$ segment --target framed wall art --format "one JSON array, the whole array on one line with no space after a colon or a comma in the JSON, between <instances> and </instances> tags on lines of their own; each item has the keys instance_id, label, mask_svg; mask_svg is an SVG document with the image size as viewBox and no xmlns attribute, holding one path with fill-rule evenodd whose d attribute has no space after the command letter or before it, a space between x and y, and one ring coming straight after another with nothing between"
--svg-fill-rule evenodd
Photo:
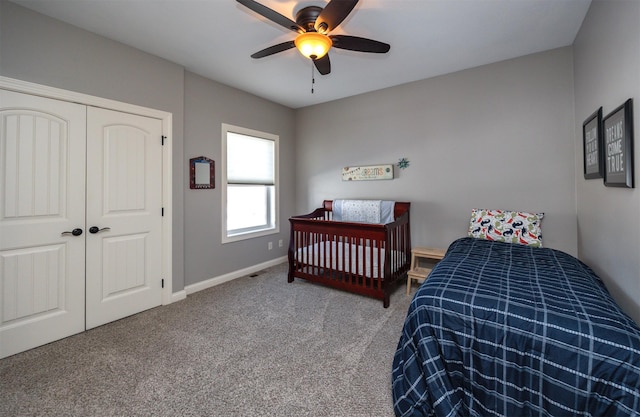
<instances>
[{"instance_id":1,"label":"framed wall art","mask_svg":"<svg viewBox=\"0 0 640 417\"><path fill-rule=\"evenodd\" d=\"M393 165L389 164L383 165L357 166L344 167L342 170L342 180L345 181L380 180L389 180L394 178L393 171Z\"/></svg>"},{"instance_id":2,"label":"framed wall art","mask_svg":"<svg viewBox=\"0 0 640 417\"><path fill-rule=\"evenodd\" d=\"M584 179L602 178L604 175L604 163L602 147L602 106L597 111L590 115L583 123L583 149Z\"/></svg>"},{"instance_id":3,"label":"framed wall art","mask_svg":"<svg viewBox=\"0 0 640 417\"><path fill-rule=\"evenodd\" d=\"M190 159L190 189L215 189L215 162L212 160L203 156Z\"/></svg>"},{"instance_id":4,"label":"framed wall art","mask_svg":"<svg viewBox=\"0 0 640 417\"><path fill-rule=\"evenodd\" d=\"M603 120L603 146L605 170L604 182L605 186L634 188L633 173L634 164L633 157L633 120L632 99L628 99L625 103L620 106L607 115Z\"/></svg>"}]
</instances>

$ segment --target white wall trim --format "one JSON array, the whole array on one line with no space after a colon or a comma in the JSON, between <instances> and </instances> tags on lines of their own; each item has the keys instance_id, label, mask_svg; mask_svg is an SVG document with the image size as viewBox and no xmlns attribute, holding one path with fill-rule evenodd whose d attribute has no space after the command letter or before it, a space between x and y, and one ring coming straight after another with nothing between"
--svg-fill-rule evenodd
<instances>
[{"instance_id":1,"label":"white wall trim","mask_svg":"<svg viewBox=\"0 0 640 417\"><path fill-rule=\"evenodd\" d=\"M220 183L222 207L221 214L221 243L223 244L265 236L280 233L280 213L279 156L279 143L280 139L279 135L228 124L223 122L221 125L221 178ZM248 232L231 236L228 235L227 224L227 190L228 186L227 171L227 155L228 139L229 133L233 133L241 135L249 136L260 139L273 141L274 145L274 182L275 194L273 198L275 201L274 227L264 230Z\"/></svg>"},{"instance_id":2,"label":"white wall trim","mask_svg":"<svg viewBox=\"0 0 640 417\"><path fill-rule=\"evenodd\" d=\"M181 291L176 292L171 295L170 303L171 303L183 300L187 298L187 293L185 290L181 290Z\"/></svg>"},{"instance_id":3,"label":"white wall trim","mask_svg":"<svg viewBox=\"0 0 640 417\"><path fill-rule=\"evenodd\" d=\"M94 96L61 89L16 79L0 76L0 88L13 91L59 100L108 109L149 117L162 120L162 134L166 137L163 149L163 194L164 216L162 220L163 235L162 250L162 277L166 281L162 293L162 305L169 304L175 299L172 289L173 285L172 264L172 218L173 214L172 207L172 113Z\"/></svg>"},{"instance_id":4,"label":"white wall trim","mask_svg":"<svg viewBox=\"0 0 640 417\"><path fill-rule=\"evenodd\" d=\"M0 87L9 90L45 97L87 105L106 108L155 118L163 119L172 115L168 112L113 100L57 88L2 76L0 76Z\"/></svg>"},{"instance_id":5,"label":"white wall trim","mask_svg":"<svg viewBox=\"0 0 640 417\"><path fill-rule=\"evenodd\" d=\"M186 286L184 290L187 295L227 282L237 278L243 277L253 273L282 263L287 262L287 257L283 256L266 262L242 269L226 274Z\"/></svg>"}]
</instances>

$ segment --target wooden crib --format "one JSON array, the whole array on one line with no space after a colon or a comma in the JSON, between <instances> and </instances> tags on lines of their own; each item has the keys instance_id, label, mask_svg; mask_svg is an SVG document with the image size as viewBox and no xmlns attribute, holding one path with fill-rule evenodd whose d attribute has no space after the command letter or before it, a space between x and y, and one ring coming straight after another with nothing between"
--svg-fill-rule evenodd
<instances>
[{"instance_id":1,"label":"wooden crib","mask_svg":"<svg viewBox=\"0 0 640 417\"><path fill-rule=\"evenodd\" d=\"M323 206L306 215L293 216L289 219L291 232L288 253L289 267L288 282L293 282L295 277L382 300L385 308L389 306L391 292L397 283L406 281L406 274L409 269L411 248L409 211L410 202L396 202L394 206L394 221L386 224L358 223L333 220L333 200L324 200Z\"/></svg>"}]
</instances>

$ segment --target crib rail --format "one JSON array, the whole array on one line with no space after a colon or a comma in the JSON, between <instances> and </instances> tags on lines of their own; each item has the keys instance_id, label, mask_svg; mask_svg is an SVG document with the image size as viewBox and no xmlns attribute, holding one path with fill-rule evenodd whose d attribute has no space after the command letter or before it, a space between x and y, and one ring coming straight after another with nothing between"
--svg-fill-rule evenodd
<instances>
[{"instance_id":1,"label":"crib rail","mask_svg":"<svg viewBox=\"0 0 640 417\"><path fill-rule=\"evenodd\" d=\"M393 284L400 280L404 281L409 268L410 252L409 203L395 203L401 207L395 209L397 216L394 222L383 225L332 221L331 201L325 201L322 207L309 214L290 218L291 230L288 254L289 266L288 282L292 282L297 277L345 290L370 296L382 300L385 307L389 306L389 294Z\"/></svg>"}]
</instances>

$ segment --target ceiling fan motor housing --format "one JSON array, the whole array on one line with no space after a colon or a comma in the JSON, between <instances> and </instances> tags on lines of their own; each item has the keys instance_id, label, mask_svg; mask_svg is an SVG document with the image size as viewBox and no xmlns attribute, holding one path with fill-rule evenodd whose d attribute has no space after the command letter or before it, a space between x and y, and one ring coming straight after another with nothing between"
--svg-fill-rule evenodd
<instances>
[{"instance_id":1,"label":"ceiling fan motor housing","mask_svg":"<svg viewBox=\"0 0 640 417\"><path fill-rule=\"evenodd\" d=\"M316 32L315 23L318 17L323 10L321 7L313 6L308 6L299 10L296 14L296 23L304 28L308 32ZM325 27L326 30L326 24Z\"/></svg>"}]
</instances>

